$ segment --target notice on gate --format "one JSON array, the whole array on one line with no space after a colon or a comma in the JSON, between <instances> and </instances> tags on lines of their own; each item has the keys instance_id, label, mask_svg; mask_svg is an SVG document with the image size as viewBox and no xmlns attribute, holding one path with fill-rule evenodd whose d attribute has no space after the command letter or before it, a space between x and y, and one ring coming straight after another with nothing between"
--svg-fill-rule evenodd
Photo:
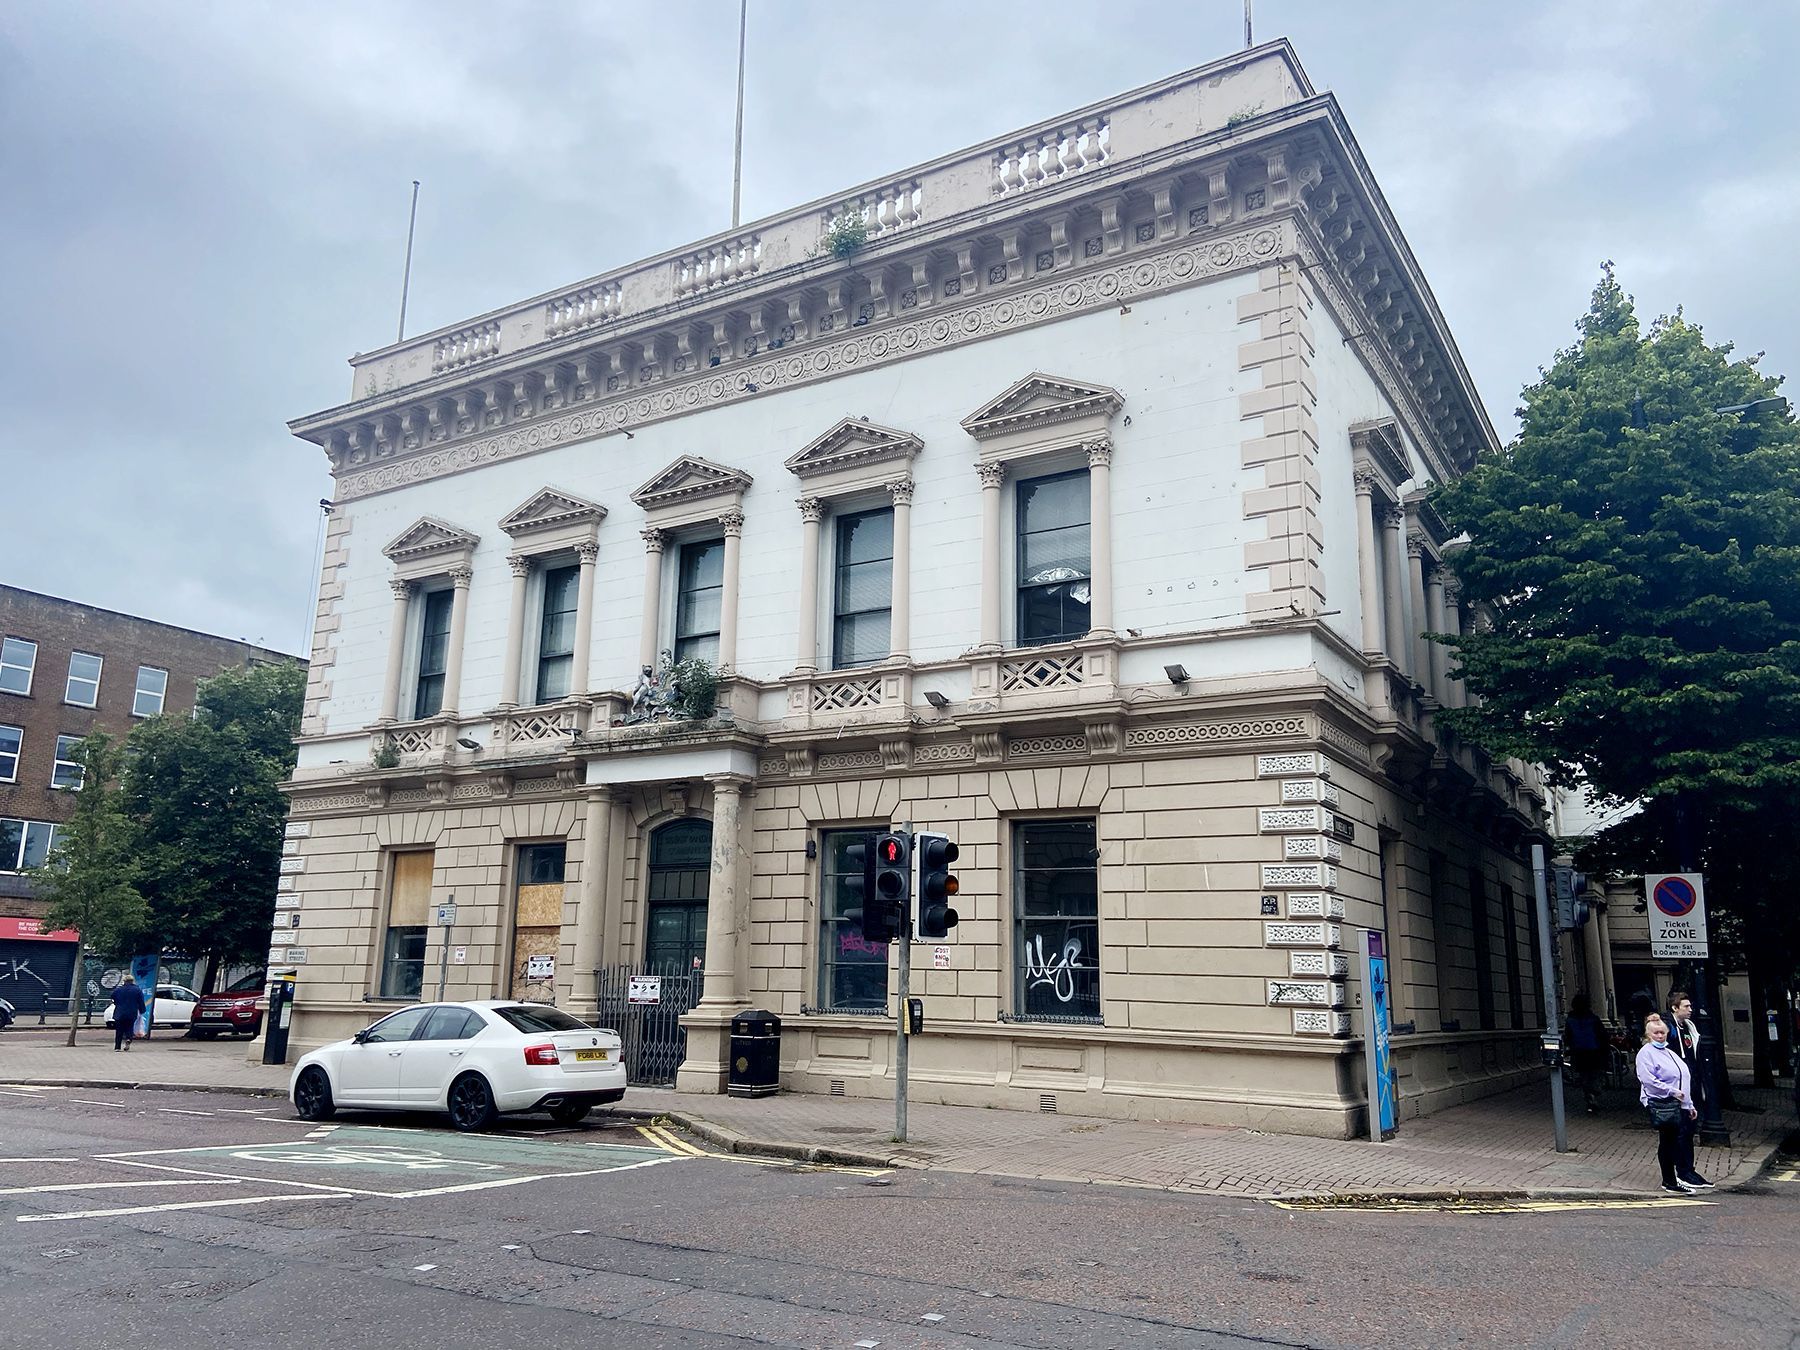
<instances>
[{"instance_id":1,"label":"notice on gate","mask_svg":"<svg viewBox=\"0 0 1800 1350\"><path fill-rule=\"evenodd\" d=\"M1681 874L1646 874L1645 881L1652 958L1703 959L1709 955L1705 910L1703 875L1698 873Z\"/></svg>"},{"instance_id":2,"label":"notice on gate","mask_svg":"<svg viewBox=\"0 0 1800 1350\"><path fill-rule=\"evenodd\" d=\"M661 976L638 976L628 979L628 1004L661 1004Z\"/></svg>"}]
</instances>

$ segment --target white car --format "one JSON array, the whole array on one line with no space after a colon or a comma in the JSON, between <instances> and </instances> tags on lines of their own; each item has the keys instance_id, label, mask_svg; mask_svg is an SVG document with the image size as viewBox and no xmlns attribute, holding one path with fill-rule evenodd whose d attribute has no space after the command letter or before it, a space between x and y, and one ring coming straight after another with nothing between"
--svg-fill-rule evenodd
<instances>
[{"instance_id":1,"label":"white car","mask_svg":"<svg viewBox=\"0 0 1800 1350\"><path fill-rule=\"evenodd\" d=\"M290 1099L302 1120L325 1120L341 1107L448 1111L455 1129L466 1131L486 1129L500 1113L546 1111L560 1124L575 1125L596 1105L619 1101L624 1096L627 1075L617 1031L594 1028L552 1006L507 999L410 1005L344 1040L323 1047L299 1059L290 1082Z\"/></svg>"},{"instance_id":2,"label":"white car","mask_svg":"<svg viewBox=\"0 0 1800 1350\"><path fill-rule=\"evenodd\" d=\"M156 986L152 1007L153 1027L173 1027L185 1030L189 1027L200 996L187 987L173 984L160 984ZM114 1009L109 1003L104 1014L104 1025L111 1027L114 1021Z\"/></svg>"}]
</instances>

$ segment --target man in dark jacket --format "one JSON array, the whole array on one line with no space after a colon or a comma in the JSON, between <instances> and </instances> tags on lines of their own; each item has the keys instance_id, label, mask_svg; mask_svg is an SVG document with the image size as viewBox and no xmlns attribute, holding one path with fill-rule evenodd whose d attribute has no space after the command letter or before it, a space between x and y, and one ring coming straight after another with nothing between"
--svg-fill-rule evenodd
<instances>
[{"instance_id":1,"label":"man in dark jacket","mask_svg":"<svg viewBox=\"0 0 1800 1350\"><path fill-rule=\"evenodd\" d=\"M144 992L134 980L125 977L114 989L112 995L112 1018L115 1035L115 1052L123 1050L128 1052L135 1036L135 1023L146 1007Z\"/></svg>"},{"instance_id":2,"label":"man in dark jacket","mask_svg":"<svg viewBox=\"0 0 1800 1350\"><path fill-rule=\"evenodd\" d=\"M1703 1100L1703 1087L1698 1062L1699 1030L1693 1018L1693 1006L1691 998L1685 990L1675 989L1670 994L1670 1013L1667 1019L1670 1028L1669 1045L1689 1066L1693 1085L1692 1092L1697 1104ZM1694 1119L1683 1119L1681 1127L1689 1139L1687 1146L1691 1151L1691 1138L1698 1128ZM1696 1170L1692 1175L1704 1184L1710 1185Z\"/></svg>"}]
</instances>

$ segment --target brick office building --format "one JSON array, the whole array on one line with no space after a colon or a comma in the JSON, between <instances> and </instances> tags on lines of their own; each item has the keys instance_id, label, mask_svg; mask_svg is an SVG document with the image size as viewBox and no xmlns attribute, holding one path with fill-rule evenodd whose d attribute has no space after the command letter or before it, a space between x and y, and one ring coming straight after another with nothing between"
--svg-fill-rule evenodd
<instances>
[{"instance_id":1,"label":"brick office building","mask_svg":"<svg viewBox=\"0 0 1800 1350\"><path fill-rule=\"evenodd\" d=\"M356 357L349 401L291 424L328 455L336 478L281 901L304 919L294 1046L336 1039L419 994L446 958L449 997L554 997L580 1014L610 1017L622 972L704 970L704 996L687 1017L681 1088L720 1091L731 1015L757 1004L782 1016L781 1078L790 1089L885 1095L894 1066L894 959L844 921L843 846L852 833L906 820L960 840L963 924L915 976L930 1030L910 1052L914 1099L1231 1122L1343 1135L1361 1115L1345 951L1357 926L1388 933L1402 1095L1424 1110L1517 1082L1537 1063L1534 966L1519 841L1543 819L1536 775L1454 743L1433 721L1462 691L1420 632L1464 624L1426 484L1455 477L1496 440L1444 320L1339 111L1280 41L476 319ZM715 717L664 721L646 679L664 654L705 657L722 673ZM867 238L841 259L820 241L849 217ZM455 930L434 927L434 905L455 896Z\"/></svg>"},{"instance_id":2,"label":"brick office building","mask_svg":"<svg viewBox=\"0 0 1800 1350\"><path fill-rule=\"evenodd\" d=\"M81 774L73 757L82 737L97 729L124 740L137 720L166 713L189 713L194 706L198 682L234 665L298 659L250 644L0 584L0 994L25 1009L67 994L75 945L72 933L45 934L39 921L46 909L23 870L41 864L54 845L57 828L70 817Z\"/></svg>"}]
</instances>

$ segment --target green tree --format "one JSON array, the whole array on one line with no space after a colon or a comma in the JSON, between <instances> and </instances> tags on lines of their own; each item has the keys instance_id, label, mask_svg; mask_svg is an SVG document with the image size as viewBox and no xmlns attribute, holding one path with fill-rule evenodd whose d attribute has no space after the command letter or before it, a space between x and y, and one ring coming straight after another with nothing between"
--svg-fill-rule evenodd
<instances>
[{"instance_id":1,"label":"green tree","mask_svg":"<svg viewBox=\"0 0 1800 1350\"><path fill-rule=\"evenodd\" d=\"M210 957L204 991L209 991L222 963L258 959L266 950L287 809L280 785L292 772L305 683L304 667L281 664L230 669L200 685L194 718L158 717L137 726L130 740L130 761L124 773L124 805L135 824L141 889L150 906L149 936L160 949Z\"/></svg>"},{"instance_id":2,"label":"green tree","mask_svg":"<svg viewBox=\"0 0 1800 1350\"><path fill-rule=\"evenodd\" d=\"M148 921L148 908L135 883L134 826L122 809L118 780L122 751L106 733L94 732L83 739L77 757L83 768L83 786L75 797L73 815L58 832L57 847L46 864L32 873L39 894L50 903L45 922L46 929L78 929L84 947L103 952L127 951ZM68 1045L76 1043L79 1018L79 991L83 965L78 952L71 981Z\"/></svg>"},{"instance_id":3,"label":"green tree","mask_svg":"<svg viewBox=\"0 0 1800 1350\"><path fill-rule=\"evenodd\" d=\"M1544 765L1555 783L1588 783L1604 799L1684 799L1699 813L1760 807L1769 793L1800 797L1800 436L1772 380L1676 314L1643 332L1608 263L1576 341L1525 393L1518 438L1433 495L1438 510L1470 539L1452 560L1466 600L1492 619L1490 628L1468 636L1434 635L1453 647L1474 705L1439 714L1457 732L1493 751ZM1770 402L1738 412L1717 411L1766 399Z\"/></svg>"}]
</instances>

